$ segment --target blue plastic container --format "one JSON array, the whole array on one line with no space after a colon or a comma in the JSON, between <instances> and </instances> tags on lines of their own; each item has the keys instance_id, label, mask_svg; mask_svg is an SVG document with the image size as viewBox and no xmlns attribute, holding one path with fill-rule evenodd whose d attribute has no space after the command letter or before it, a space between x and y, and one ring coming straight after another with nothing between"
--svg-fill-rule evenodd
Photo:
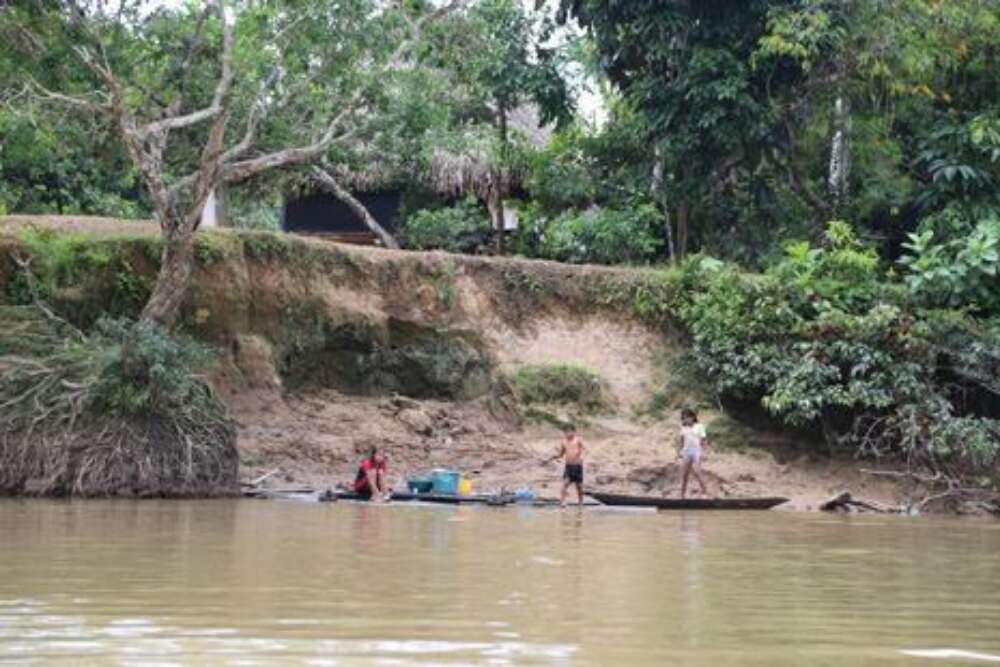
<instances>
[{"instance_id":1,"label":"blue plastic container","mask_svg":"<svg viewBox=\"0 0 1000 667\"><path fill-rule=\"evenodd\" d=\"M427 493L431 491L433 487L433 482L430 478L422 477L408 479L408 486L411 493Z\"/></svg>"},{"instance_id":2,"label":"blue plastic container","mask_svg":"<svg viewBox=\"0 0 1000 667\"><path fill-rule=\"evenodd\" d=\"M437 494L457 494L460 477L459 473L455 471L440 469L436 469L431 473L432 487L433 492Z\"/></svg>"}]
</instances>

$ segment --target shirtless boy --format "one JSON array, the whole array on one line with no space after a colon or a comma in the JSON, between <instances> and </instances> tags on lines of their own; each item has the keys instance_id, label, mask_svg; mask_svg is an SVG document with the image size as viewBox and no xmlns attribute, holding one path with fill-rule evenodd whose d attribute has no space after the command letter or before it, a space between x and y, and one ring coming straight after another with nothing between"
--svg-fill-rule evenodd
<instances>
[{"instance_id":1,"label":"shirtless boy","mask_svg":"<svg viewBox=\"0 0 1000 667\"><path fill-rule=\"evenodd\" d=\"M570 485L575 485L580 507L583 503L583 461L585 450L584 443L576 433L575 427L571 424L565 424L562 429L563 435L557 454L547 461L553 461L563 457L565 464L560 500L560 505L565 507L568 489Z\"/></svg>"}]
</instances>

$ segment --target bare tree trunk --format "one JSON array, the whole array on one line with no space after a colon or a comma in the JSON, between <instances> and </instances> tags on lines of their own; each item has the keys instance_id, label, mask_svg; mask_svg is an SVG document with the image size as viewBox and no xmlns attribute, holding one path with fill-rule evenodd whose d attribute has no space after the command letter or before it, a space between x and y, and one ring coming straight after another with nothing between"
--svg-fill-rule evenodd
<instances>
[{"instance_id":1,"label":"bare tree trunk","mask_svg":"<svg viewBox=\"0 0 1000 667\"><path fill-rule=\"evenodd\" d=\"M849 102L842 96L838 96L834 105L833 134L831 141L831 147L828 180L832 201L832 209L835 216L840 214L842 206L846 204L848 193L848 181L850 169L850 111Z\"/></svg>"},{"instance_id":2,"label":"bare tree trunk","mask_svg":"<svg viewBox=\"0 0 1000 667\"><path fill-rule=\"evenodd\" d=\"M319 183L332 194L348 206L357 217L374 233L378 236L384 246L393 249L399 249L400 245L392 235L381 226L364 205L345 188L332 176L327 168L314 167L313 174Z\"/></svg>"},{"instance_id":3,"label":"bare tree trunk","mask_svg":"<svg viewBox=\"0 0 1000 667\"><path fill-rule=\"evenodd\" d=\"M153 291L140 317L141 321L151 322L168 329L172 328L176 321L193 272L194 256L194 230L184 227L176 229L167 235L161 258L161 265Z\"/></svg>"},{"instance_id":4,"label":"bare tree trunk","mask_svg":"<svg viewBox=\"0 0 1000 667\"><path fill-rule=\"evenodd\" d=\"M499 189L494 183L489 191L486 203L487 209L494 232L497 236L494 242L495 252L499 253L503 253L503 240L499 238L502 234L503 220L503 215L502 198L499 193ZM497 179L496 174L493 179Z\"/></svg>"},{"instance_id":5,"label":"bare tree trunk","mask_svg":"<svg viewBox=\"0 0 1000 667\"><path fill-rule=\"evenodd\" d=\"M689 203L685 198L678 203L677 216L677 258L679 262L684 259L687 253L689 234Z\"/></svg>"},{"instance_id":6,"label":"bare tree trunk","mask_svg":"<svg viewBox=\"0 0 1000 667\"><path fill-rule=\"evenodd\" d=\"M676 256L678 261L682 261L686 256L688 247L689 233L690 202L685 194L679 200L677 204L676 223L676 241L677 245L676 250ZM689 176L687 170L682 166L678 176L678 180L682 188L686 187Z\"/></svg>"},{"instance_id":7,"label":"bare tree trunk","mask_svg":"<svg viewBox=\"0 0 1000 667\"><path fill-rule=\"evenodd\" d=\"M492 193L495 199L496 218L495 222L496 232L496 255L504 255L505 227L505 213L503 199L503 171L506 165L508 155L507 146L508 139L507 116L504 106L500 103L498 112L499 118L499 134L501 145L501 160L494 176L495 186Z\"/></svg>"},{"instance_id":8,"label":"bare tree trunk","mask_svg":"<svg viewBox=\"0 0 1000 667\"><path fill-rule=\"evenodd\" d=\"M658 141L654 148L654 162L652 175L651 192L653 198L659 207L664 217L664 227L667 244L668 259L671 264L676 263L676 257L672 224L669 208L665 195L663 184L663 157L662 144Z\"/></svg>"}]
</instances>

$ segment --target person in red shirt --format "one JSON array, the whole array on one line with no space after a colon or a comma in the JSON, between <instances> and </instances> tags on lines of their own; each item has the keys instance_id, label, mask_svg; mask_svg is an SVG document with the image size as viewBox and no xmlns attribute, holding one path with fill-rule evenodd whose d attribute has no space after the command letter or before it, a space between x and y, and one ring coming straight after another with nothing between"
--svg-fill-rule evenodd
<instances>
[{"instance_id":1,"label":"person in red shirt","mask_svg":"<svg viewBox=\"0 0 1000 667\"><path fill-rule=\"evenodd\" d=\"M384 456L378 451L376 447L372 447L368 457L361 461L354 483L354 491L376 502L390 499L390 493L386 479L386 462Z\"/></svg>"}]
</instances>

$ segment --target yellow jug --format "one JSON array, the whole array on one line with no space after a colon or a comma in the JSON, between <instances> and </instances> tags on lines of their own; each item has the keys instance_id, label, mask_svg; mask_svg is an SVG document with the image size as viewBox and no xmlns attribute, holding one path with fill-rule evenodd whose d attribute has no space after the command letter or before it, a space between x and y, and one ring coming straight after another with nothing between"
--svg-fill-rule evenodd
<instances>
[{"instance_id":1,"label":"yellow jug","mask_svg":"<svg viewBox=\"0 0 1000 667\"><path fill-rule=\"evenodd\" d=\"M470 495L472 492L472 484L471 480L464 478L460 480L458 487L458 491L459 495Z\"/></svg>"}]
</instances>

